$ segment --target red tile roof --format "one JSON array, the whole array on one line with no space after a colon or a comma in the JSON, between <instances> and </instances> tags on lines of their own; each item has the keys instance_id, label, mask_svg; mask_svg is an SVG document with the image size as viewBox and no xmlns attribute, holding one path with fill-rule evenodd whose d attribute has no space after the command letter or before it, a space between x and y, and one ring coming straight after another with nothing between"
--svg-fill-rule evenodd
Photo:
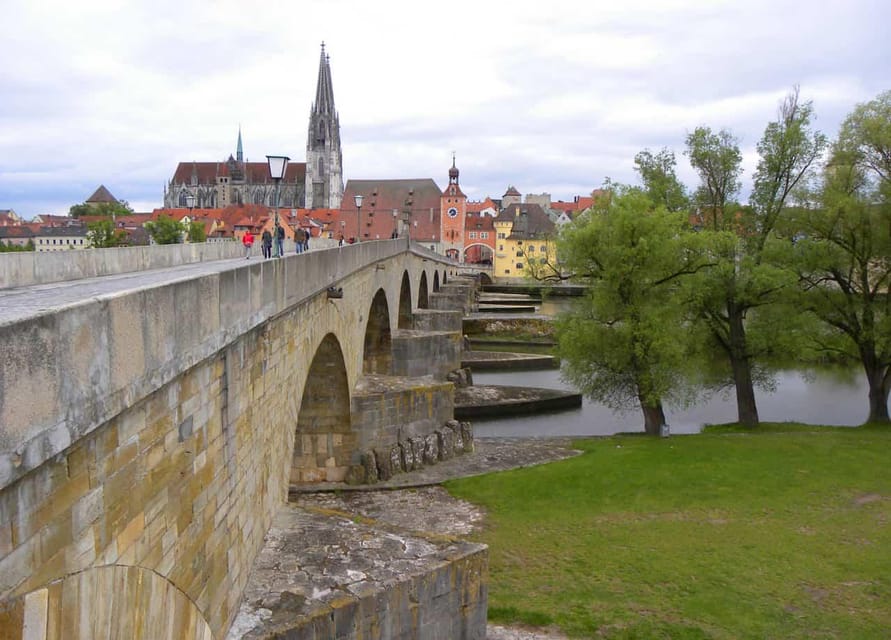
<instances>
[{"instance_id":1,"label":"red tile roof","mask_svg":"<svg viewBox=\"0 0 891 640\"><path fill-rule=\"evenodd\" d=\"M173 184L191 184L193 173L195 174L199 185L216 185L218 177L232 177L229 167L234 167L238 163L234 163L222 162L183 162L179 163L172 179ZM268 162L243 162L244 182L253 184L273 182L269 176ZM305 181L306 169L306 163L290 162L287 167L283 181L290 184L296 183L301 184Z\"/></svg>"}]
</instances>

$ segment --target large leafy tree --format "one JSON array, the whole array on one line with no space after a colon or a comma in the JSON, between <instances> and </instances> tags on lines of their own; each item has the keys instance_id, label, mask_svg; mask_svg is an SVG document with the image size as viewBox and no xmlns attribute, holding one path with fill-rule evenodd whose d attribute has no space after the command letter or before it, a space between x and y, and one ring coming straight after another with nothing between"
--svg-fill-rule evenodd
<instances>
[{"instance_id":1,"label":"large leafy tree","mask_svg":"<svg viewBox=\"0 0 891 640\"><path fill-rule=\"evenodd\" d=\"M692 398L693 386L686 384L691 370L690 348L690 324L686 321L683 297L678 293L681 279L703 267L702 252L697 250L698 236L684 232L685 215L669 213L662 205L656 207L641 190L617 186L614 193L562 230L558 248L563 262L577 280L589 284L587 298L557 320L558 352L564 364L564 376L588 396L616 410L628 410L638 406L642 410L645 432L656 435L665 422L664 403L683 404Z\"/></svg>"},{"instance_id":2,"label":"large leafy tree","mask_svg":"<svg viewBox=\"0 0 891 640\"><path fill-rule=\"evenodd\" d=\"M206 233L204 224L198 221L191 221L188 226L187 233L188 239L190 243L200 243L206 241Z\"/></svg>"},{"instance_id":3,"label":"large leafy tree","mask_svg":"<svg viewBox=\"0 0 891 640\"><path fill-rule=\"evenodd\" d=\"M126 233L122 230L115 228L114 223L111 219L102 219L87 224L87 236L92 247L97 248L108 248L120 246L125 242L126 237Z\"/></svg>"},{"instance_id":4,"label":"large leafy tree","mask_svg":"<svg viewBox=\"0 0 891 640\"><path fill-rule=\"evenodd\" d=\"M794 247L788 254L796 267L804 294L802 305L832 329L828 336L818 338L821 349L847 360L861 363L868 381L869 407L868 422L889 423L888 399L891 388L891 196L891 92L885 92L870 102L857 106L843 123L824 172L820 206L799 211L791 226Z\"/></svg>"},{"instance_id":5,"label":"large leafy tree","mask_svg":"<svg viewBox=\"0 0 891 640\"><path fill-rule=\"evenodd\" d=\"M674 212L686 211L689 206L689 200L684 186L676 176L676 159L674 153L670 149L664 148L654 155L648 148L636 154L634 161L636 170L640 176L646 194L655 204L664 206L667 211Z\"/></svg>"},{"instance_id":6,"label":"large leafy tree","mask_svg":"<svg viewBox=\"0 0 891 640\"><path fill-rule=\"evenodd\" d=\"M132 215L133 211L129 204L124 199L115 203L105 202L94 204L89 204L83 203L71 206L69 210L69 215L74 218L78 218L82 216L93 216L100 215L112 217L115 216L125 216Z\"/></svg>"},{"instance_id":7,"label":"large leafy tree","mask_svg":"<svg viewBox=\"0 0 891 640\"><path fill-rule=\"evenodd\" d=\"M773 380L766 365L767 359L788 342L775 339L776 329L764 320L772 316L767 306L781 302L783 293L794 284L787 271L765 258L769 244L777 242L775 228L795 188L806 178L825 145L825 137L811 129L812 111L810 103L800 104L797 88L782 103L776 120L768 124L757 147L760 157L754 177L750 206L745 209L732 203L740 188L739 180L741 155L735 139L726 130L714 135L708 128L699 128L687 137L688 157L703 181L696 195L706 219L704 227L713 233L720 231L735 233L736 241L728 242L726 235L716 238L713 252L718 259L716 267L702 274L693 290L698 314L708 328L712 343L725 358L736 394L738 421L745 426L756 427L759 421L754 389L758 381L769 387Z\"/></svg>"},{"instance_id":8,"label":"large leafy tree","mask_svg":"<svg viewBox=\"0 0 891 640\"><path fill-rule=\"evenodd\" d=\"M175 244L180 243L186 230L181 223L165 215L161 215L154 221L145 223L145 227L151 237L156 244Z\"/></svg>"}]
</instances>

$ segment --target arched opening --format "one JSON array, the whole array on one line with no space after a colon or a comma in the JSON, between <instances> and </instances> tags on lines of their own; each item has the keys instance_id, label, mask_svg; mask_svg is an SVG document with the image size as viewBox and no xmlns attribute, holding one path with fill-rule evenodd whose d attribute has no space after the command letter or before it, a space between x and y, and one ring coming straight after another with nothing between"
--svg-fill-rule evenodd
<instances>
[{"instance_id":1,"label":"arched opening","mask_svg":"<svg viewBox=\"0 0 891 640\"><path fill-rule=\"evenodd\" d=\"M475 243L466 247L464 251L464 264L470 264L483 265L487 266L493 264L494 253L491 247L485 244L479 243Z\"/></svg>"},{"instance_id":2,"label":"arched opening","mask_svg":"<svg viewBox=\"0 0 891 640\"><path fill-rule=\"evenodd\" d=\"M412 329L412 303L410 279L408 273L404 271L403 275L400 293L398 320L398 329Z\"/></svg>"},{"instance_id":3,"label":"arched opening","mask_svg":"<svg viewBox=\"0 0 891 640\"><path fill-rule=\"evenodd\" d=\"M317 348L307 375L298 416L290 482L299 483L328 481L333 482L343 481L348 472L357 443L351 427L348 378L340 343L333 334L328 333Z\"/></svg>"},{"instance_id":4,"label":"arched opening","mask_svg":"<svg viewBox=\"0 0 891 640\"><path fill-rule=\"evenodd\" d=\"M439 291L440 287L439 274L438 270L434 272L433 285L433 292L435 293Z\"/></svg>"},{"instance_id":5,"label":"arched opening","mask_svg":"<svg viewBox=\"0 0 891 640\"><path fill-rule=\"evenodd\" d=\"M211 629L191 599L171 582L154 571L138 566L106 565L77 572L3 605L5 625L0 632L1 637L40 638L47 640L91 640L95 638L151 638L161 640L176 640L184 638L212 638ZM26 620L28 624L27 633L24 627ZM47 607L48 602L57 604Z\"/></svg>"},{"instance_id":6,"label":"arched opening","mask_svg":"<svg viewBox=\"0 0 891 640\"><path fill-rule=\"evenodd\" d=\"M486 273L482 271L479 275L481 285L487 285L492 284L492 280L490 276Z\"/></svg>"},{"instance_id":7,"label":"arched opening","mask_svg":"<svg viewBox=\"0 0 891 640\"><path fill-rule=\"evenodd\" d=\"M447 282L447 273L445 269L444 269L442 274L441 285L445 285Z\"/></svg>"},{"instance_id":8,"label":"arched opening","mask_svg":"<svg viewBox=\"0 0 891 640\"><path fill-rule=\"evenodd\" d=\"M428 289L426 272L422 272L420 277L418 297L418 303L417 305L419 309L427 309L429 304L428 297Z\"/></svg>"},{"instance_id":9,"label":"arched opening","mask_svg":"<svg viewBox=\"0 0 891 640\"><path fill-rule=\"evenodd\" d=\"M386 295L383 289L379 289L372 301L365 333L363 357L363 372L375 374L390 374L392 363L391 336L389 317L389 310Z\"/></svg>"}]
</instances>

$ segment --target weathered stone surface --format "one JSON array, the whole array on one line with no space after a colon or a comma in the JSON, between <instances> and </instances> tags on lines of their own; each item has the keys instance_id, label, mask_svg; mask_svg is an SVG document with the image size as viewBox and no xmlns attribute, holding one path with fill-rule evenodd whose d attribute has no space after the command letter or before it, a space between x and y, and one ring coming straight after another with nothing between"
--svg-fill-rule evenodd
<instances>
[{"instance_id":1,"label":"weathered stone surface","mask_svg":"<svg viewBox=\"0 0 891 640\"><path fill-rule=\"evenodd\" d=\"M417 437L412 437L407 440L405 444L406 464L406 471L411 471L419 469L423 466L424 462L423 456L424 450L424 442L423 438ZM409 461L412 463L409 469Z\"/></svg>"},{"instance_id":2,"label":"weathered stone surface","mask_svg":"<svg viewBox=\"0 0 891 640\"><path fill-rule=\"evenodd\" d=\"M455 432L450 428L444 427L436 431L436 435L438 444L438 455L440 460L447 460L452 458L455 454Z\"/></svg>"},{"instance_id":3,"label":"weathered stone surface","mask_svg":"<svg viewBox=\"0 0 891 640\"><path fill-rule=\"evenodd\" d=\"M464 445L465 452L473 452L475 449L474 435L472 423L463 420L459 425Z\"/></svg>"},{"instance_id":4,"label":"weathered stone surface","mask_svg":"<svg viewBox=\"0 0 891 640\"><path fill-rule=\"evenodd\" d=\"M377 467L377 474L380 481L387 481L391 479L395 473L392 466L392 460L389 447L386 449L376 449L373 451Z\"/></svg>"},{"instance_id":5,"label":"weathered stone surface","mask_svg":"<svg viewBox=\"0 0 891 640\"><path fill-rule=\"evenodd\" d=\"M472 373L469 367L464 367L455 370L446 375L446 379L451 382L457 387L465 387L473 384L472 379Z\"/></svg>"},{"instance_id":6,"label":"weathered stone surface","mask_svg":"<svg viewBox=\"0 0 891 640\"><path fill-rule=\"evenodd\" d=\"M398 531L358 523L349 518L326 515L288 505L279 511L253 568L240 609L226 639L231 640L253 640L285 637L302 639L417 638L425 640L483 640L486 634L487 582L488 570L486 548L482 545Z\"/></svg>"},{"instance_id":7,"label":"weathered stone surface","mask_svg":"<svg viewBox=\"0 0 891 640\"><path fill-rule=\"evenodd\" d=\"M400 443L395 443L390 449L390 455L391 469L393 474L402 473L406 470L405 467L403 449Z\"/></svg>"},{"instance_id":8,"label":"weathered stone surface","mask_svg":"<svg viewBox=\"0 0 891 640\"><path fill-rule=\"evenodd\" d=\"M440 459L438 437L434 432L424 438L424 448L423 459L425 465L433 465L438 463Z\"/></svg>"}]
</instances>

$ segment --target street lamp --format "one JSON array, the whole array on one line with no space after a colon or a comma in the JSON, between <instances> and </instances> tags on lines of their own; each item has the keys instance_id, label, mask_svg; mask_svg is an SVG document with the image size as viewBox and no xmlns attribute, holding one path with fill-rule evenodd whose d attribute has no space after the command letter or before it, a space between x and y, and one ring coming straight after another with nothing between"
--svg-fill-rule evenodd
<instances>
[{"instance_id":1,"label":"street lamp","mask_svg":"<svg viewBox=\"0 0 891 640\"><path fill-rule=\"evenodd\" d=\"M360 213L363 199L363 195L357 194L354 197L354 199L357 211L357 227L356 242L360 242L360 232L361 218Z\"/></svg>"},{"instance_id":2,"label":"street lamp","mask_svg":"<svg viewBox=\"0 0 891 640\"><path fill-rule=\"evenodd\" d=\"M268 163L270 177L275 182L274 215L275 226L273 232L275 233L274 242L276 250L276 257L281 257L281 249L277 232L279 225L279 207L280 183L284 176L287 165L290 158L285 156L266 155Z\"/></svg>"},{"instance_id":3,"label":"street lamp","mask_svg":"<svg viewBox=\"0 0 891 640\"><path fill-rule=\"evenodd\" d=\"M191 193L186 195L185 199L186 205L189 211L189 220L190 226L194 220L192 217L192 213L196 203L196 197ZM114 214L113 216L113 225L114 223ZM190 243L192 241L190 237L189 239ZM190 228L191 231L191 225Z\"/></svg>"},{"instance_id":4,"label":"street lamp","mask_svg":"<svg viewBox=\"0 0 891 640\"><path fill-rule=\"evenodd\" d=\"M398 209L394 208L392 212L393 220L393 233L392 238L394 239L398 237L398 213L399 215Z\"/></svg>"}]
</instances>

